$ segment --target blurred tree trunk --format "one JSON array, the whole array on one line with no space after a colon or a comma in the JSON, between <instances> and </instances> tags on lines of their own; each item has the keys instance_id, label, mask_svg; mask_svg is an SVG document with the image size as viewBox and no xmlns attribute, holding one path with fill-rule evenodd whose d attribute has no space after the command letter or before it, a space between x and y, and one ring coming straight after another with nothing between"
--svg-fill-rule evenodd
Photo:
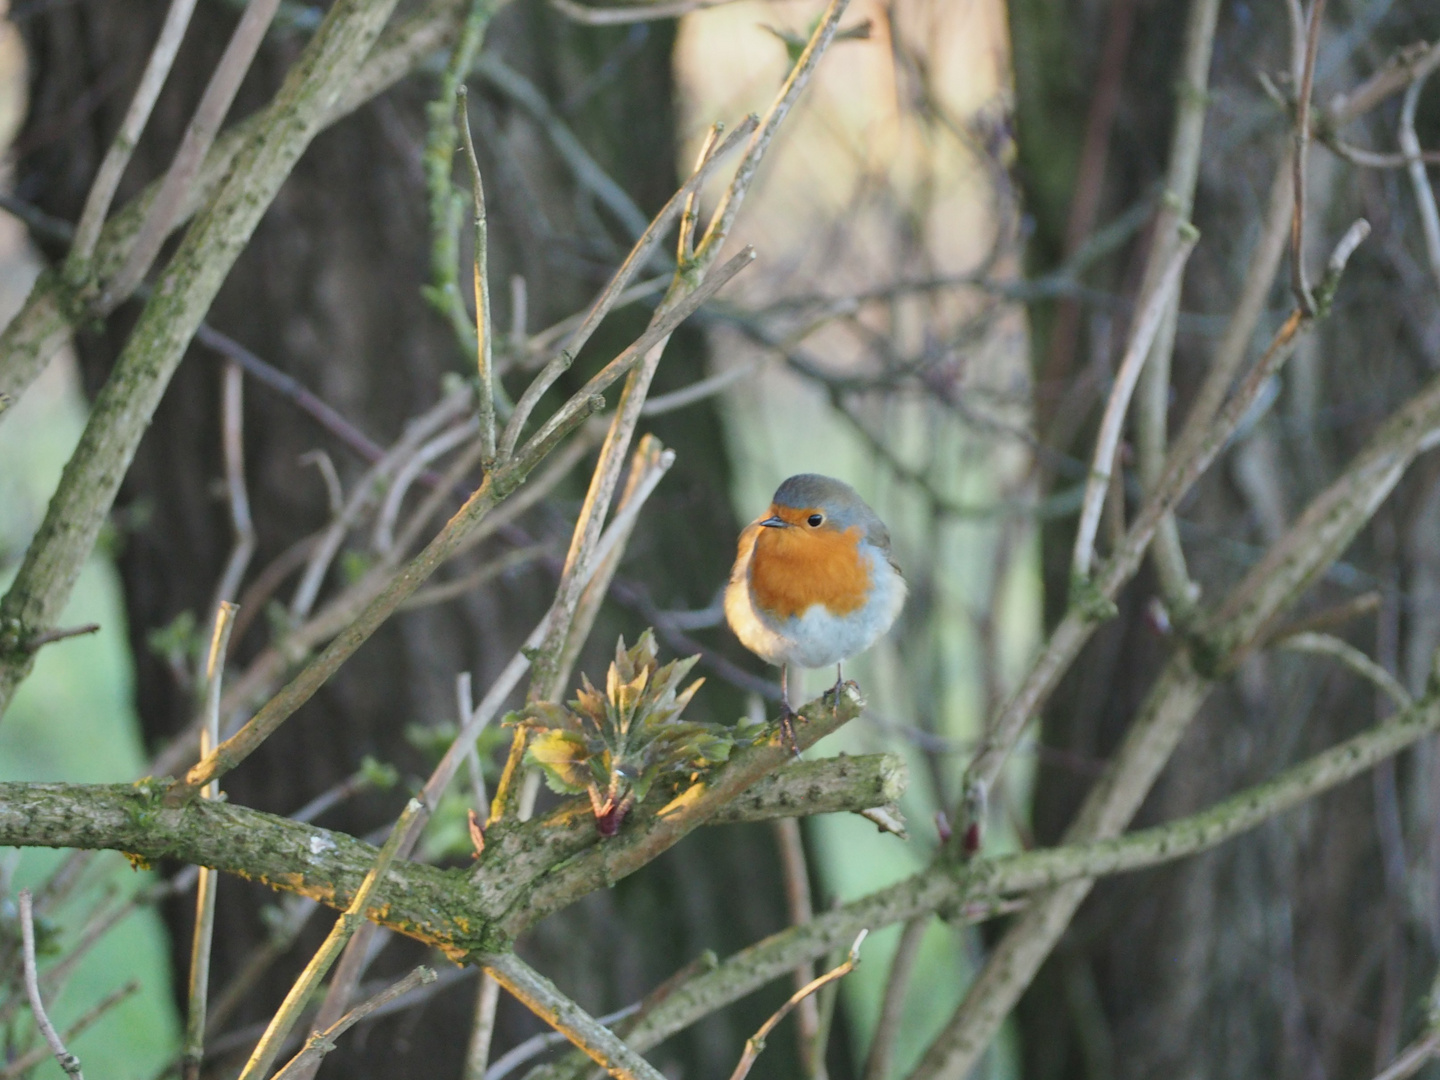
<instances>
[{"instance_id":1,"label":"blurred tree trunk","mask_svg":"<svg viewBox=\"0 0 1440 1080\"><path fill-rule=\"evenodd\" d=\"M1391 767L1196 860L1097 887L1018 1012L1025 1073L1028 1079L1369 1076L1394 1055L1436 964L1433 745ZM1312 274L1348 222L1363 214L1377 229L1353 266L1337 313L1290 363L1276 404L1234 445L1181 509L1181 535L1205 600L1220 596L1376 427L1437 365L1434 316L1435 306L1410 190L1403 174L1353 168L1319 148L1311 155L1309 245ZM1090 0L1009 0L1015 59L1020 178L1036 227L1028 255L1032 274L1052 270L1063 258L1073 209L1098 182L1099 226L1116 217L1164 180L1187 5ZM1203 236L1186 277L1182 310L1206 315L1182 321L1176 348L1170 430L1177 430L1218 338L1236 298L1288 130L1286 117L1258 91L1254 71L1287 72L1290 37L1283 5L1225 4L1220 11L1195 221ZM1371 723L1388 710L1367 685L1329 664L1272 651L1253 657L1212 696L1136 824L1166 820L1197 809ZM1101 763L1113 750L1168 648L1150 609L1155 580L1143 573L1121 599L1119 616L1097 634L1044 715L1043 742L1065 753L1042 758L1034 809L1037 843L1057 841ZM1336 630L1419 690L1435 644L1436 468L1433 457L1416 469L1297 616L1377 589L1381 609ZM1037 414L1050 420L1041 437L1088 462L1100 406L1124 344L1128 308L1090 307L1067 314L1058 305L1034 312ZM1364 38L1360 4L1331 4L1315 97L1318 106L1372 72L1396 47L1435 32L1422 3L1396 3L1371 40ZM1045 529L1046 614L1053 623L1067 602L1073 522ZM1127 249L1086 276L1086 284L1131 301L1149 238L1143 231ZM1288 263L1281 268L1251 358L1290 304ZM1378 112L1368 145L1393 148L1397 100ZM1099 173L1081 168L1087 125L1104 140ZM1434 96L1420 118L1422 144L1435 144ZM1102 103L1110 80L1118 80L1118 105L1105 123ZM1101 59L1119 32L1118 65Z\"/></svg>"},{"instance_id":2,"label":"blurred tree trunk","mask_svg":"<svg viewBox=\"0 0 1440 1080\"><path fill-rule=\"evenodd\" d=\"M207 321L300 381L383 445L397 438L405 421L439 399L442 377L474 368L420 292L429 275L427 204L421 162L432 77L418 75L319 136L300 162L220 293ZM532 565L462 599L392 620L292 721L224 784L232 799L262 809L288 814L355 771L366 754L398 765L407 785L430 767L405 738L407 726L453 722L455 673L472 670L480 693L547 607L553 571ZM196 346L171 384L126 481L115 518L145 736L157 748L189 719L190 696L146 643L149 633L189 611L202 623L231 544L219 444L220 359ZM697 837L644 872L543 925L523 948L568 992L597 1015L631 1002L708 947L724 954L781 926L785 913L768 830L732 828ZM486 46L538 85L556 111L647 216L676 185L669 22L614 29L574 27L545 5L526 3L500 13ZM495 322L511 326L509 277L525 276L532 332L578 310L598 289L633 240L581 189L532 119L476 82L471 95L488 195ZM73 221L154 39L166 4L149 3L44 5L23 22L34 61L33 110L18 150L18 195ZM622 573L636 573L662 607L705 607L725 577L735 534L718 419L704 403L649 428L679 452L678 464L650 504ZM245 417L246 467L259 544L249 577L327 519L321 475L297 460L313 448L329 453L348 489L366 465L289 401L247 379ZM474 979L423 1006L350 1035L326 1062L324 1075L354 1077L458 1077L472 1013ZM232 5L202 4L121 192L122 201L164 170L235 20ZM266 940L267 890L228 878L220 885L212 996ZM725 1076L741 1046L773 1003L764 997L702 1024L667 1051L689 1077ZM247 79L231 116L244 116L267 100L304 43L295 31L274 30ZM322 916L231 1022L231 1028L266 1019L330 922ZM87 388L100 386L138 309L134 303L78 341ZM394 819L404 794L398 791L353 800L321 823L362 835ZM599 679L619 631L632 640L644 624L626 610L603 616L579 665ZM681 333L668 352L655 392L695 380L705 369L700 335ZM559 497L522 524L537 536L565 535L586 481L583 467ZM187 897L169 907L178 985L183 985L193 904ZM607 323L592 352L612 353L637 334L645 314L632 311ZM506 1001L494 1053L541 1029L539 1022ZM381 954L370 977L395 977L420 959L411 943L398 941ZM730 721L745 710L737 694L714 684L697 709ZM790 1046L778 1040L754 1075L787 1075ZM261 617L235 649L242 661L260 649L267 621ZM744 904L717 902L742 877L753 884Z\"/></svg>"}]
</instances>

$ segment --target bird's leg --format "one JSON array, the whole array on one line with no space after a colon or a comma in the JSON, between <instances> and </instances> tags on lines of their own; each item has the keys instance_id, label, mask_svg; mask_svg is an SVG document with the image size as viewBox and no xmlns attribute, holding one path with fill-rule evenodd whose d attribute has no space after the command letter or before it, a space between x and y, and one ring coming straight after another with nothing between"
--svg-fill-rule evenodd
<instances>
[{"instance_id":1,"label":"bird's leg","mask_svg":"<svg viewBox=\"0 0 1440 1080\"><path fill-rule=\"evenodd\" d=\"M790 749L796 758L800 757L794 729L794 719L798 715L791 705L788 696L788 664L781 664L781 688L782 696L779 721L781 735L783 744Z\"/></svg>"},{"instance_id":2,"label":"bird's leg","mask_svg":"<svg viewBox=\"0 0 1440 1080\"><path fill-rule=\"evenodd\" d=\"M834 704L837 709L845 683L843 675L842 662L837 662L836 666L837 674L837 679L833 688L834 698Z\"/></svg>"}]
</instances>

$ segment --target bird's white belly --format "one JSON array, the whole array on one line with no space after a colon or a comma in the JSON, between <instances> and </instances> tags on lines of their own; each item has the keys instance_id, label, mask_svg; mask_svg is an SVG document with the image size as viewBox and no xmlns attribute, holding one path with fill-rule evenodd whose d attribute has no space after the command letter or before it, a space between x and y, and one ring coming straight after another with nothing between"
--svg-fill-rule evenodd
<instances>
[{"instance_id":1,"label":"bird's white belly","mask_svg":"<svg viewBox=\"0 0 1440 1080\"><path fill-rule=\"evenodd\" d=\"M878 551L866 551L873 588L870 598L860 610L836 616L821 604L814 604L798 615L778 620L757 609L750 588L750 558L753 548L745 555L740 572L734 575L725 595L726 618L744 645L772 665L792 664L808 668L829 667L863 651L888 630L897 617L905 599L906 586L903 578Z\"/></svg>"}]
</instances>

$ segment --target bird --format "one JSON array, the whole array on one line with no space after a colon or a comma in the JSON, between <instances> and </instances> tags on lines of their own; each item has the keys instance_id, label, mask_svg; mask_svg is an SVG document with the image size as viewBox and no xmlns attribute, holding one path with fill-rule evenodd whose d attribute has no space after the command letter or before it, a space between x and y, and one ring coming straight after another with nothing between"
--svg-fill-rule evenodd
<instances>
[{"instance_id":1,"label":"bird","mask_svg":"<svg viewBox=\"0 0 1440 1080\"><path fill-rule=\"evenodd\" d=\"M836 695L843 685L843 661L867 649L895 623L907 595L907 584L892 554L889 532L879 517L847 483L827 476L807 473L791 476L777 488L767 512L742 530L724 600L726 620L743 645L768 663L781 667L781 730L786 742L794 752L793 710L788 695L788 670L791 665L809 668L836 666Z\"/></svg>"}]
</instances>

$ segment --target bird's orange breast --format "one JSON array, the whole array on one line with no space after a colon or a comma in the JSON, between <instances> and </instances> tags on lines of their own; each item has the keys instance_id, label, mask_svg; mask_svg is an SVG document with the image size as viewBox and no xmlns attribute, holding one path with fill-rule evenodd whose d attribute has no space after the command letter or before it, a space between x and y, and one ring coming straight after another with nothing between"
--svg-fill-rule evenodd
<instances>
[{"instance_id":1,"label":"bird's orange breast","mask_svg":"<svg viewBox=\"0 0 1440 1080\"><path fill-rule=\"evenodd\" d=\"M820 603L833 614L842 615L859 610L867 600L870 589L870 572L860 549L860 530L855 527L846 530L826 529L811 530L799 525L786 528L760 527L751 561L750 584L755 603L772 617L787 618L800 615L813 604Z\"/></svg>"}]
</instances>

